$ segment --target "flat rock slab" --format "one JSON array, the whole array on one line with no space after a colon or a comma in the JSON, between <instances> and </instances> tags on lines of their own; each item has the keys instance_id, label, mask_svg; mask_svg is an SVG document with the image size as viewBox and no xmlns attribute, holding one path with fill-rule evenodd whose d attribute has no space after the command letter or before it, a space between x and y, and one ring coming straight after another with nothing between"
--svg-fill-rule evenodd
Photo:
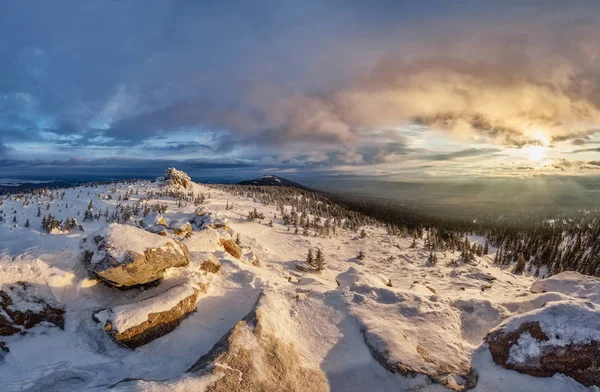
<instances>
[{"instance_id":1,"label":"flat rock slab","mask_svg":"<svg viewBox=\"0 0 600 392\"><path fill-rule=\"evenodd\" d=\"M142 346L171 332L190 314L195 310L201 290L188 284L184 284L170 289L158 296L147 299L138 303L120 306L101 310L94 313L92 317L106 332L111 338L119 344L132 349Z\"/></svg>"}]
</instances>

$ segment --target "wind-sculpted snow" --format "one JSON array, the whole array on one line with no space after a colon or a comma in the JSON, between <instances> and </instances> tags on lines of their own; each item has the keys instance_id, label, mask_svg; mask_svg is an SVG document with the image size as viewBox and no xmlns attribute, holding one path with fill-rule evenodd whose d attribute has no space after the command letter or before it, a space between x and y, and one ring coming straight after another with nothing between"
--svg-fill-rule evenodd
<instances>
[{"instance_id":1,"label":"wind-sculpted snow","mask_svg":"<svg viewBox=\"0 0 600 392\"><path fill-rule=\"evenodd\" d=\"M11 311L32 311L44 305L33 297L64 311L64 331L45 320L20 333L0 337L0 390L5 391L54 391L67 390L160 391L249 390L418 391L425 392L470 389L481 392L542 390L546 392L582 391L586 388L569 377L533 378L496 365L484 337L491 330L517 331L522 321L555 322L547 336L566 327L575 334L561 333L566 345L585 345L584 339L595 339L596 311L588 306L598 301L598 280L575 274L561 274L537 282L532 275L512 275L513 266L499 267L493 263L494 253L464 260L457 251L428 249L426 239L389 233L384 226L303 190L281 187L206 186L185 181L187 175L175 172L170 181L136 181L85 185L68 189L4 196L1 209L16 217L17 222L0 221L0 290L5 291L23 281L34 296L12 297ZM42 218L50 213L58 222L75 217L85 230L51 234L41 229ZM153 333L133 350L119 346L105 330L109 319L112 332ZM100 277L96 267L110 267L136 281L150 283L126 291L111 284L117 281ZM505 353L515 362L545 345L526 335ZM322 252L325 269L300 271L295 266L306 264L308 250ZM150 267L153 255L176 262ZM154 320L165 322L165 328L151 328ZM145 263L130 264L132 253ZM92 315L105 315L97 325ZM520 324L513 329L511 319Z\"/></svg>"},{"instance_id":2,"label":"wind-sculpted snow","mask_svg":"<svg viewBox=\"0 0 600 392\"><path fill-rule=\"evenodd\" d=\"M531 291L537 293L553 292L567 295L578 298L586 299L600 304L600 278L583 275L577 272L571 271L566 271L545 279L537 281L532 284Z\"/></svg>"}]
</instances>

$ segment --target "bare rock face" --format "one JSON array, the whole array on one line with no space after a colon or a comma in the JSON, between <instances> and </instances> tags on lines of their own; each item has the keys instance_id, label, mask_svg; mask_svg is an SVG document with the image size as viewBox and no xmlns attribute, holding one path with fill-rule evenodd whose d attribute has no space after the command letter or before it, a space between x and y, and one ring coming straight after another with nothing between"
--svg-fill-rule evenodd
<instances>
[{"instance_id":1,"label":"bare rock face","mask_svg":"<svg viewBox=\"0 0 600 392\"><path fill-rule=\"evenodd\" d=\"M242 256L242 250L240 246L235 243L232 239L220 239L220 244L224 247L225 251L234 257L238 259Z\"/></svg>"},{"instance_id":2,"label":"bare rock face","mask_svg":"<svg viewBox=\"0 0 600 392\"><path fill-rule=\"evenodd\" d=\"M181 242L128 225L112 224L87 238L84 247L84 264L89 271L102 280L116 287L124 288L152 283L161 279L165 270L171 267L181 267L187 265L190 260L190 255L187 247Z\"/></svg>"},{"instance_id":3,"label":"bare rock face","mask_svg":"<svg viewBox=\"0 0 600 392\"><path fill-rule=\"evenodd\" d=\"M211 273L217 273L220 271L221 267L221 263L217 257L212 253L208 253L204 258L200 268L202 270Z\"/></svg>"},{"instance_id":4,"label":"bare rock face","mask_svg":"<svg viewBox=\"0 0 600 392\"><path fill-rule=\"evenodd\" d=\"M7 336L22 332L35 326L42 322L48 322L64 329L64 311L61 306L53 301L43 299L37 296L33 287L21 281L10 286L6 289L0 291L0 336Z\"/></svg>"},{"instance_id":5,"label":"bare rock face","mask_svg":"<svg viewBox=\"0 0 600 392\"><path fill-rule=\"evenodd\" d=\"M330 390L325 376L321 370L303 367L301 357L295 346L272 334L268 317L269 310L262 312L260 308L261 302L265 297L261 296L253 310L239 322L224 336L215 345L209 352L201 357L187 372L207 376L219 373L223 376L218 378L207 387L206 392L252 392L256 391L269 392L291 391L298 392L324 392Z\"/></svg>"},{"instance_id":6,"label":"bare rock face","mask_svg":"<svg viewBox=\"0 0 600 392\"><path fill-rule=\"evenodd\" d=\"M196 305L201 289L185 284L170 289L161 295L147 299L138 303L100 310L92 315L93 320L98 323L115 342L128 348L135 349L171 332L190 314L196 309Z\"/></svg>"},{"instance_id":7,"label":"bare rock face","mask_svg":"<svg viewBox=\"0 0 600 392\"><path fill-rule=\"evenodd\" d=\"M182 187L185 189L190 189L191 185L191 180L189 176L185 173L174 168L168 168L165 173L163 179L163 183L167 186L171 186Z\"/></svg>"},{"instance_id":8,"label":"bare rock face","mask_svg":"<svg viewBox=\"0 0 600 392\"><path fill-rule=\"evenodd\" d=\"M559 301L548 305L544 308L513 317L488 333L485 338L494 361L497 365L536 377L551 377L557 373L561 373L572 378L587 387L600 385L600 340L597 332L600 319L600 308L588 302Z\"/></svg>"}]
</instances>

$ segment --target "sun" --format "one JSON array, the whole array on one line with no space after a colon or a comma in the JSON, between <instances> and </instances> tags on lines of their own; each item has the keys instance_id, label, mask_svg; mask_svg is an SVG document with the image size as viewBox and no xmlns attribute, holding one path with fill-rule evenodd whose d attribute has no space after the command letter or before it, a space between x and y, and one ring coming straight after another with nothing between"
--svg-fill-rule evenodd
<instances>
[{"instance_id":1,"label":"sun","mask_svg":"<svg viewBox=\"0 0 600 392\"><path fill-rule=\"evenodd\" d=\"M543 146L539 145L535 145L533 146L527 146L525 149L528 154L528 157L529 161L534 162L541 162L545 157L545 155L547 148Z\"/></svg>"}]
</instances>

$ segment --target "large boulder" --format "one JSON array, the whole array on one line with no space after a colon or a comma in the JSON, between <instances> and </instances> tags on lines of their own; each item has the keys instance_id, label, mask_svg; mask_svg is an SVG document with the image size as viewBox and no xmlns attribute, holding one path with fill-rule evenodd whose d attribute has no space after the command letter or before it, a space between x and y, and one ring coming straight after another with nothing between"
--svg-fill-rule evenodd
<instances>
[{"instance_id":1,"label":"large boulder","mask_svg":"<svg viewBox=\"0 0 600 392\"><path fill-rule=\"evenodd\" d=\"M163 180L164 185L169 186L182 187L185 189L190 189L191 185L191 180L189 176L185 173L174 168L168 168L165 173Z\"/></svg>"},{"instance_id":2,"label":"large boulder","mask_svg":"<svg viewBox=\"0 0 600 392\"><path fill-rule=\"evenodd\" d=\"M485 340L495 363L503 367L536 377L550 377L558 373L569 376L585 386L600 385L600 306L587 301L577 300L568 300L549 303L543 308L509 318L487 334Z\"/></svg>"},{"instance_id":3,"label":"large boulder","mask_svg":"<svg viewBox=\"0 0 600 392\"><path fill-rule=\"evenodd\" d=\"M87 269L93 274L104 281L116 287L130 287L152 283L161 279L165 270L171 267L181 267L187 265L191 259L187 246L176 240L156 234L151 233L136 227L127 225L111 224L86 239L84 245L84 263Z\"/></svg>"},{"instance_id":4,"label":"large boulder","mask_svg":"<svg viewBox=\"0 0 600 392\"><path fill-rule=\"evenodd\" d=\"M18 282L7 287L0 291L0 336L6 336L23 332L43 322L47 322L55 325L64 330L64 310L61 305L50 299L45 299L38 296L34 287L24 282Z\"/></svg>"},{"instance_id":5,"label":"large boulder","mask_svg":"<svg viewBox=\"0 0 600 392\"><path fill-rule=\"evenodd\" d=\"M201 290L188 284L184 284L172 288L158 296L147 299L138 303L125 305L101 310L94 313L92 317L94 321L98 323L114 341L123 346L133 349L146 344L174 330L182 321L186 317L195 310L199 295Z\"/></svg>"},{"instance_id":6,"label":"large boulder","mask_svg":"<svg viewBox=\"0 0 600 392\"><path fill-rule=\"evenodd\" d=\"M252 392L256 391L271 392L287 391L294 392L325 392L330 390L324 374L320 369L307 367L294 343L282 337L287 334L276 334L277 330L290 321L282 321L288 316L280 311L285 299L278 297L274 298L262 294L253 310L239 322L187 371L190 373L211 379L204 391L210 392L225 391Z\"/></svg>"}]
</instances>

